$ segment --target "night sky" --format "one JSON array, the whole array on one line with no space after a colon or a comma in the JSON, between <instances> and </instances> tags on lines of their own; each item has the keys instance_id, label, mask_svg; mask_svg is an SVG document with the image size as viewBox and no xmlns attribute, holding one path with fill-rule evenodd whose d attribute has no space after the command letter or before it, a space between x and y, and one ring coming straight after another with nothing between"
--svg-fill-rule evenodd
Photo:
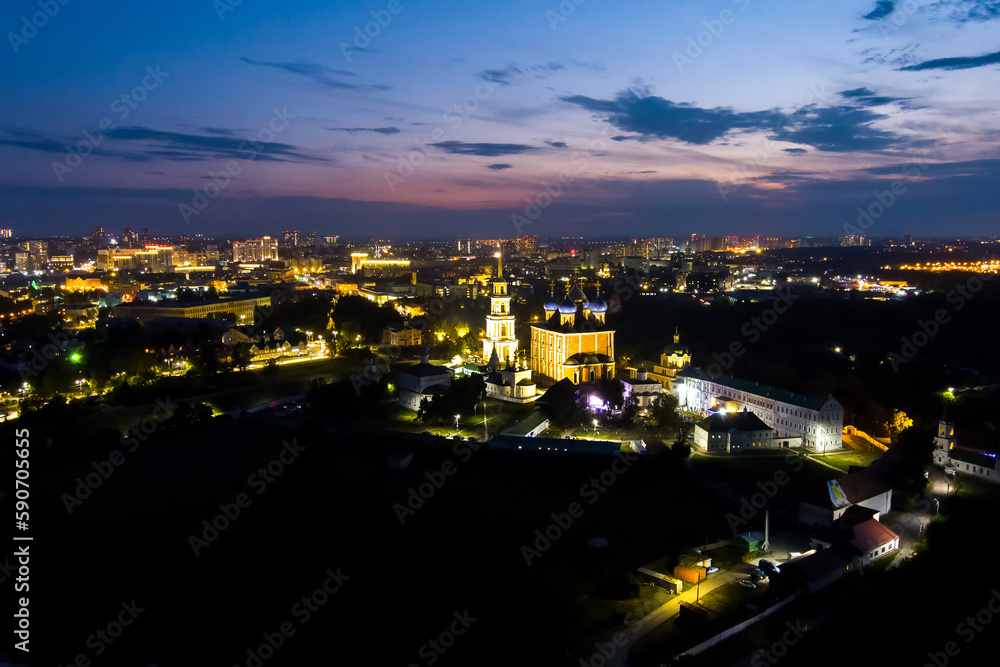
<instances>
[{"instance_id":1,"label":"night sky","mask_svg":"<svg viewBox=\"0 0 1000 667\"><path fill-rule=\"evenodd\" d=\"M0 224L19 234L86 234L95 226L235 237L295 229L348 236L507 237L522 233L603 237L741 234L840 236L857 224L859 206L875 213L863 231L875 236L988 234L1000 229L1000 0L855 0L614 2L610 0L291 2L257 0L49 1L49 18L36 1L4 2L0 56Z\"/></svg>"}]
</instances>

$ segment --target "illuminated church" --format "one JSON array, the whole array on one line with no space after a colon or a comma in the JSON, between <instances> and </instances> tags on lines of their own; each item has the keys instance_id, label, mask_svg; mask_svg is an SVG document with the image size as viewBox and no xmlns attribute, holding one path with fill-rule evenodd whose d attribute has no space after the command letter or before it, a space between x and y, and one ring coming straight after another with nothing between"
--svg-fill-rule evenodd
<instances>
[{"instance_id":1,"label":"illuminated church","mask_svg":"<svg viewBox=\"0 0 1000 667\"><path fill-rule=\"evenodd\" d=\"M502 270L502 259L498 256L497 278L491 281L490 312L486 319L486 332L483 344L483 358L488 360L486 366L479 369L485 375L487 396L517 402L524 402L535 399L536 394L536 385L532 379L532 372L525 361L522 354L518 356L518 342L515 336L515 319L511 312L511 297L509 293L509 284L504 280Z\"/></svg>"},{"instance_id":2,"label":"illuminated church","mask_svg":"<svg viewBox=\"0 0 1000 667\"><path fill-rule=\"evenodd\" d=\"M615 377L614 331L606 328L605 317L608 307L598 292L593 301L589 301L579 286L574 285L559 304L553 295L545 305L543 322L531 325L531 369L535 374L545 376L556 382L566 378L576 384Z\"/></svg>"}]
</instances>

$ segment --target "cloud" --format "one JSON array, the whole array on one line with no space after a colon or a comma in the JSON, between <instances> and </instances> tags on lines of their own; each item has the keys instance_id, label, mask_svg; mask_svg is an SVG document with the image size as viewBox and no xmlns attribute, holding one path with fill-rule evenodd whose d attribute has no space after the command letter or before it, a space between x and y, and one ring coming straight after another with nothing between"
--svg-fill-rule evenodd
<instances>
[{"instance_id":1,"label":"cloud","mask_svg":"<svg viewBox=\"0 0 1000 667\"><path fill-rule=\"evenodd\" d=\"M196 135L157 130L138 126L116 128L108 135L115 140L122 141L143 142L163 145L166 149L149 150L149 154L176 159L217 159L221 158L256 159L271 161L329 161L323 158L304 155L293 145L282 143L245 140L237 137L211 136Z\"/></svg>"},{"instance_id":2,"label":"cloud","mask_svg":"<svg viewBox=\"0 0 1000 667\"><path fill-rule=\"evenodd\" d=\"M481 71L478 76L484 80L502 85L510 85L516 76L522 74L522 70L514 65L509 65L502 69L489 69Z\"/></svg>"},{"instance_id":3,"label":"cloud","mask_svg":"<svg viewBox=\"0 0 1000 667\"><path fill-rule=\"evenodd\" d=\"M606 117L609 122L621 130L637 133L647 137L674 138L693 144L708 144L731 131L741 129L761 129L770 127L780 122L781 114L775 111L741 113L728 108L717 107L712 109L699 108L688 104L679 104L663 98L644 94L643 90L629 89L618 94L614 100L600 100L580 95L561 97L563 101L573 104Z\"/></svg>"},{"instance_id":4,"label":"cloud","mask_svg":"<svg viewBox=\"0 0 1000 667\"><path fill-rule=\"evenodd\" d=\"M953 7L949 18L957 23L978 22L992 20L1000 18L1000 0L952 0Z\"/></svg>"},{"instance_id":5,"label":"cloud","mask_svg":"<svg viewBox=\"0 0 1000 667\"><path fill-rule=\"evenodd\" d=\"M329 130L345 132L353 134L359 132L370 132L384 134L395 134L400 132L400 129L395 127L378 127L374 128L362 127L356 127L352 128L344 127L328 127Z\"/></svg>"},{"instance_id":6,"label":"cloud","mask_svg":"<svg viewBox=\"0 0 1000 667\"><path fill-rule=\"evenodd\" d=\"M618 135L611 138L617 142L630 139L671 138L697 145L707 145L733 132L746 131L763 131L771 138L807 145L823 151L843 151L874 150L886 148L899 138L894 133L871 127L871 123L888 117L865 108L848 104L828 107L808 105L788 115L776 110L741 112L726 107L702 108L650 95L641 87L619 92L613 100L599 100L581 95L562 97L563 101L574 104L603 117L616 128L639 136Z\"/></svg>"},{"instance_id":7,"label":"cloud","mask_svg":"<svg viewBox=\"0 0 1000 667\"><path fill-rule=\"evenodd\" d=\"M553 61L536 65L524 66L509 63L506 67L499 69L485 69L478 73L479 77L487 81L503 85L512 85L522 78L530 75L537 79L544 79L556 73L567 71L570 67L594 71L603 71L603 65L586 63L569 59L566 63Z\"/></svg>"},{"instance_id":8,"label":"cloud","mask_svg":"<svg viewBox=\"0 0 1000 667\"><path fill-rule=\"evenodd\" d=\"M161 158L173 161L199 161L217 159L250 159L280 162L305 162L310 161L329 162L324 158L307 155L291 144L245 140L235 136L222 136L233 132L219 130L212 136L163 131L137 126L111 129L103 135L110 141L92 150L93 155L129 161L148 161L155 158ZM67 154L67 146L76 146L77 139L62 139L37 134L12 130L3 130L7 134L17 138L0 140L0 144L44 152ZM127 142L135 145L132 150L112 150L109 145L113 142Z\"/></svg>"},{"instance_id":9,"label":"cloud","mask_svg":"<svg viewBox=\"0 0 1000 667\"><path fill-rule=\"evenodd\" d=\"M790 154L803 154L809 152L805 149L797 148L788 148L783 151Z\"/></svg>"},{"instance_id":10,"label":"cloud","mask_svg":"<svg viewBox=\"0 0 1000 667\"><path fill-rule=\"evenodd\" d=\"M494 170L500 170L512 168L512 165L505 163L498 163L489 165L488 164L488 168Z\"/></svg>"},{"instance_id":11,"label":"cloud","mask_svg":"<svg viewBox=\"0 0 1000 667\"><path fill-rule=\"evenodd\" d=\"M974 68L996 64L1000 64L1000 52L971 57L961 57L943 58L925 61L915 65L900 68L901 71L920 71L934 69L954 70Z\"/></svg>"},{"instance_id":12,"label":"cloud","mask_svg":"<svg viewBox=\"0 0 1000 667\"><path fill-rule=\"evenodd\" d=\"M895 4L894 0L877 0L875 8L862 18L869 20L878 20L884 18L892 13L895 8Z\"/></svg>"},{"instance_id":13,"label":"cloud","mask_svg":"<svg viewBox=\"0 0 1000 667\"><path fill-rule=\"evenodd\" d=\"M820 107L809 105L796 111L789 116L789 120L773 133L773 137L780 140L811 146L822 151L843 152L877 150L888 148L896 142L898 137L890 132L871 127L872 122L888 117L883 114L878 114L867 109L846 106Z\"/></svg>"},{"instance_id":14,"label":"cloud","mask_svg":"<svg viewBox=\"0 0 1000 667\"><path fill-rule=\"evenodd\" d=\"M881 106L895 102L905 102L909 98L899 98L879 95L874 91L864 87L856 89L841 91L838 94L844 98L849 100L856 104L868 106Z\"/></svg>"},{"instance_id":15,"label":"cloud","mask_svg":"<svg viewBox=\"0 0 1000 667\"><path fill-rule=\"evenodd\" d=\"M546 144L552 147L557 148L567 148L567 143L560 141L545 141Z\"/></svg>"},{"instance_id":16,"label":"cloud","mask_svg":"<svg viewBox=\"0 0 1000 667\"><path fill-rule=\"evenodd\" d=\"M443 149L450 154L465 155L473 155L494 157L504 155L529 153L539 150L531 146L520 144L492 143L470 143L458 141L444 141L429 145Z\"/></svg>"},{"instance_id":17,"label":"cloud","mask_svg":"<svg viewBox=\"0 0 1000 667\"><path fill-rule=\"evenodd\" d=\"M350 71L332 69L320 64L306 62L282 63L259 61L244 57L239 58L246 63L257 66L277 69L307 78L325 87L337 89L360 90L389 90L389 86L352 83L342 80L343 77L357 78L356 74Z\"/></svg>"}]
</instances>

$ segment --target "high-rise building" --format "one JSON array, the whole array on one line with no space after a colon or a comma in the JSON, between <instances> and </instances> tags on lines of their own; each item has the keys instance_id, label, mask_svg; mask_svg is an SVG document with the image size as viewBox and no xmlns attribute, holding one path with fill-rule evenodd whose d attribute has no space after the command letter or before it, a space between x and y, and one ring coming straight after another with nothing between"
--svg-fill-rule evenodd
<instances>
[{"instance_id":1,"label":"high-rise building","mask_svg":"<svg viewBox=\"0 0 1000 667\"><path fill-rule=\"evenodd\" d=\"M12 238L12 229L8 228L4 228L6 229L0 229L0 238Z\"/></svg>"},{"instance_id":2,"label":"high-rise building","mask_svg":"<svg viewBox=\"0 0 1000 667\"><path fill-rule=\"evenodd\" d=\"M19 252L15 252L15 264L18 271L24 273L28 273L36 271L42 272L48 269L48 242L44 241L25 241L18 244Z\"/></svg>"},{"instance_id":3,"label":"high-rise building","mask_svg":"<svg viewBox=\"0 0 1000 667\"><path fill-rule=\"evenodd\" d=\"M299 246L299 232L296 230L289 230L287 231L283 231L282 234L283 244L289 246Z\"/></svg>"},{"instance_id":4,"label":"high-rise building","mask_svg":"<svg viewBox=\"0 0 1000 667\"><path fill-rule=\"evenodd\" d=\"M257 262L278 259L278 240L267 236L255 239L249 239L245 241L235 241L233 244L233 262Z\"/></svg>"},{"instance_id":5,"label":"high-rise building","mask_svg":"<svg viewBox=\"0 0 1000 667\"><path fill-rule=\"evenodd\" d=\"M90 236L90 240L93 245L97 247L102 247L108 245L108 235L103 227L96 227Z\"/></svg>"},{"instance_id":6,"label":"high-rise building","mask_svg":"<svg viewBox=\"0 0 1000 667\"><path fill-rule=\"evenodd\" d=\"M519 236L514 239L514 249L517 254L523 257L529 257L533 255L537 252L537 235L526 235L522 236Z\"/></svg>"},{"instance_id":7,"label":"high-rise building","mask_svg":"<svg viewBox=\"0 0 1000 667\"><path fill-rule=\"evenodd\" d=\"M139 234L134 231L130 228L124 228L122 236L120 240L119 247L124 248L139 248Z\"/></svg>"},{"instance_id":8,"label":"high-rise building","mask_svg":"<svg viewBox=\"0 0 1000 667\"><path fill-rule=\"evenodd\" d=\"M459 253L472 255L477 245L477 241L474 239L458 239L457 244L457 249Z\"/></svg>"}]
</instances>

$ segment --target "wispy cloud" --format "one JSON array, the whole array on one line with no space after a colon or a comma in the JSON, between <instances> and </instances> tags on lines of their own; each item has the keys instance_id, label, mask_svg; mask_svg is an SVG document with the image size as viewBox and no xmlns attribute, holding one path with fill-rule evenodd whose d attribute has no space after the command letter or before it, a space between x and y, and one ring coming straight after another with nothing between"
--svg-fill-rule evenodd
<instances>
[{"instance_id":1,"label":"wispy cloud","mask_svg":"<svg viewBox=\"0 0 1000 667\"><path fill-rule=\"evenodd\" d=\"M260 61L245 57L239 59L251 65L276 69L307 78L322 86L336 89L359 90L389 90L390 87L379 84L366 84L344 81L343 78L357 78L356 73L346 70L333 69L319 64L302 61L298 62L272 62Z\"/></svg>"},{"instance_id":2,"label":"wispy cloud","mask_svg":"<svg viewBox=\"0 0 1000 667\"><path fill-rule=\"evenodd\" d=\"M501 170L513 168L511 164L505 163L496 163L494 164L488 165L488 168L494 170Z\"/></svg>"},{"instance_id":3,"label":"wispy cloud","mask_svg":"<svg viewBox=\"0 0 1000 667\"><path fill-rule=\"evenodd\" d=\"M347 127L328 127L329 130L334 131L346 132L351 134L361 132L368 132L384 134L395 134L400 132L400 129L395 127L355 127L351 128Z\"/></svg>"},{"instance_id":4,"label":"wispy cloud","mask_svg":"<svg viewBox=\"0 0 1000 667\"><path fill-rule=\"evenodd\" d=\"M892 0L877 0L875 8L862 18L869 20L878 20L884 18L892 13L895 8L895 2Z\"/></svg>"},{"instance_id":5,"label":"wispy cloud","mask_svg":"<svg viewBox=\"0 0 1000 667\"><path fill-rule=\"evenodd\" d=\"M117 128L106 133L109 142L103 147L93 149L92 155L128 161L149 161L157 158L181 162L220 159L246 159L252 156L256 160L283 162L329 162L326 158L308 155L302 152L295 146L286 143L253 141L234 136L233 132L216 128L216 132L211 135L201 135L158 130L137 126ZM65 154L68 146L77 140L7 129L3 132L13 138L0 138L0 144L14 146L44 152ZM117 150L111 148L112 144L118 147L128 143L128 148Z\"/></svg>"},{"instance_id":6,"label":"wispy cloud","mask_svg":"<svg viewBox=\"0 0 1000 667\"><path fill-rule=\"evenodd\" d=\"M929 60L915 65L899 68L903 71L920 71L934 69L954 70L974 68L997 64L1000 64L1000 52L971 57L958 57L944 58Z\"/></svg>"},{"instance_id":7,"label":"wispy cloud","mask_svg":"<svg viewBox=\"0 0 1000 667\"><path fill-rule=\"evenodd\" d=\"M451 154L464 155L472 155L494 157L503 155L531 153L540 149L528 145L507 143L470 143L458 141L444 141L429 145L442 149Z\"/></svg>"}]
</instances>

